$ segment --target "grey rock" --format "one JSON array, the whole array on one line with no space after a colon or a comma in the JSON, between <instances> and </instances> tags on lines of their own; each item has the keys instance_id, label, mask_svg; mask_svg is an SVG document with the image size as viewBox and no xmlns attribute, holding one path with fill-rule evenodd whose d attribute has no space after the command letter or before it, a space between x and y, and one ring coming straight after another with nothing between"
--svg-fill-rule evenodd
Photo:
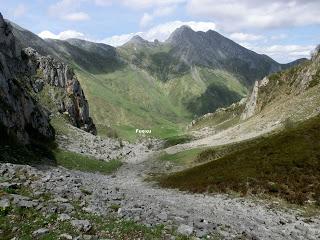
<instances>
[{"instance_id":1,"label":"grey rock","mask_svg":"<svg viewBox=\"0 0 320 240\"><path fill-rule=\"evenodd\" d=\"M21 184L22 183L16 183L2 182L4 183L0 183L0 189L16 189L20 188Z\"/></svg>"},{"instance_id":2,"label":"grey rock","mask_svg":"<svg viewBox=\"0 0 320 240\"><path fill-rule=\"evenodd\" d=\"M29 201L21 200L17 202L16 205L23 208L32 208L37 206L38 204L38 202L34 201Z\"/></svg>"},{"instance_id":3,"label":"grey rock","mask_svg":"<svg viewBox=\"0 0 320 240\"><path fill-rule=\"evenodd\" d=\"M70 201L68 199L60 197L57 197L52 200L54 202L68 203Z\"/></svg>"},{"instance_id":4,"label":"grey rock","mask_svg":"<svg viewBox=\"0 0 320 240\"><path fill-rule=\"evenodd\" d=\"M84 232L88 232L92 227L89 221L87 220L72 220L71 223L71 225L80 231Z\"/></svg>"},{"instance_id":5,"label":"grey rock","mask_svg":"<svg viewBox=\"0 0 320 240\"><path fill-rule=\"evenodd\" d=\"M167 213L163 212L159 214L158 217L159 219L163 221L167 221L168 217Z\"/></svg>"},{"instance_id":6,"label":"grey rock","mask_svg":"<svg viewBox=\"0 0 320 240\"><path fill-rule=\"evenodd\" d=\"M37 230L32 233L32 236L35 237L39 237L47 234L48 232L49 234L49 229L45 228L41 228Z\"/></svg>"},{"instance_id":7,"label":"grey rock","mask_svg":"<svg viewBox=\"0 0 320 240\"><path fill-rule=\"evenodd\" d=\"M23 50L24 54L28 57L27 64L31 72L34 75L40 72L43 78L39 84L39 79L32 84L37 87L35 92L42 91L38 87L43 82L57 88L51 88L51 92L57 91L61 94L52 94L52 101L56 104L57 108L60 113L66 113L69 117L71 124L84 130L91 133L96 134L96 128L92 120L89 115L89 105L79 82L72 68L68 65L61 62L50 56L42 56L30 47Z\"/></svg>"},{"instance_id":8,"label":"grey rock","mask_svg":"<svg viewBox=\"0 0 320 240\"><path fill-rule=\"evenodd\" d=\"M73 205L72 205L69 203L61 203L57 205L57 211L63 213L71 213L74 209Z\"/></svg>"},{"instance_id":9,"label":"grey rock","mask_svg":"<svg viewBox=\"0 0 320 240\"><path fill-rule=\"evenodd\" d=\"M8 208L9 206L10 208L10 200L6 198L2 199L0 201L0 209L4 209L3 210Z\"/></svg>"},{"instance_id":10,"label":"grey rock","mask_svg":"<svg viewBox=\"0 0 320 240\"><path fill-rule=\"evenodd\" d=\"M69 220L72 218L67 214L61 213L63 214L59 214L58 217L58 221L64 221Z\"/></svg>"},{"instance_id":11,"label":"grey rock","mask_svg":"<svg viewBox=\"0 0 320 240\"><path fill-rule=\"evenodd\" d=\"M22 144L30 143L30 138L41 138L50 141L54 139L54 131L49 122L48 114L37 102L26 89L24 81L16 76L21 75L27 76L29 72L27 67L22 58L20 46L17 45L13 34L11 25L4 20L1 14L0 15L0 86L0 100L1 104L0 113L0 122L6 130L1 137L11 136L9 135L15 136L18 141ZM32 137L29 133L32 132Z\"/></svg>"},{"instance_id":12,"label":"grey rock","mask_svg":"<svg viewBox=\"0 0 320 240\"><path fill-rule=\"evenodd\" d=\"M193 232L193 227L188 225L182 224L178 227L177 231L178 233L186 236L190 236Z\"/></svg>"},{"instance_id":13,"label":"grey rock","mask_svg":"<svg viewBox=\"0 0 320 240\"><path fill-rule=\"evenodd\" d=\"M71 240L74 238L72 236L66 233L62 234L59 235L59 239L64 240Z\"/></svg>"}]
</instances>

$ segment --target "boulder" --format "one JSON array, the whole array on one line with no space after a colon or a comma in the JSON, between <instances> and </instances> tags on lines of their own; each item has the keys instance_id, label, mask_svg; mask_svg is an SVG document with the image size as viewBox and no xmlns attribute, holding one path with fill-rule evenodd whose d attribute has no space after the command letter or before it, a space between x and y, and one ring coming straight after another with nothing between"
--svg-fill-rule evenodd
<instances>
[{"instance_id":1,"label":"boulder","mask_svg":"<svg viewBox=\"0 0 320 240\"><path fill-rule=\"evenodd\" d=\"M178 227L177 232L182 235L189 236L193 233L193 227L188 225L182 224Z\"/></svg>"},{"instance_id":2,"label":"boulder","mask_svg":"<svg viewBox=\"0 0 320 240\"><path fill-rule=\"evenodd\" d=\"M32 233L32 236L35 237L40 237L46 235L48 232L49 234L49 229L45 228L41 228L37 230Z\"/></svg>"},{"instance_id":3,"label":"boulder","mask_svg":"<svg viewBox=\"0 0 320 240\"><path fill-rule=\"evenodd\" d=\"M90 230L92 227L89 221L87 220L72 220L71 223L72 226L78 230L82 232L86 232L90 231Z\"/></svg>"}]
</instances>

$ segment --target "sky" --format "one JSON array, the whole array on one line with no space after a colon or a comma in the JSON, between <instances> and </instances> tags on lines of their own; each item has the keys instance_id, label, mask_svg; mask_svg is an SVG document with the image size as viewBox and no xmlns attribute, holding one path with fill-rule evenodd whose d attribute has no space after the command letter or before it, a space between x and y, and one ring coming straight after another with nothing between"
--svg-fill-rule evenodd
<instances>
[{"instance_id":1,"label":"sky","mask_svg":"<svg viewBox=\"0 0 320 240\"><path fill-rule=\"evenodd\" d=\"M114 46L120 46L129 40L132 36L137 35L151 41L156 40L165 41L174 30L182 25L189 25L194 31L201 31L214 30L233 40L243 46L259 53L268 55L279 62L286 63L301 57L309 57L310 53L320 42L320 0L183 0L42 0L0 0L0 11L4 17L33 32L44 38L54 38L58 39L79 38L91 41L104 43Z\"/></svg>"}]
</instances>

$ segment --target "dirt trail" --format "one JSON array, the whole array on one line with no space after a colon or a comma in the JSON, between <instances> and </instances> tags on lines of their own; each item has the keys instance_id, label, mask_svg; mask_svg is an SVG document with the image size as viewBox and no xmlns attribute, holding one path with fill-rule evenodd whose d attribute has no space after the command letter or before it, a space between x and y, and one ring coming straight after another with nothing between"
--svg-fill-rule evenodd
<instances>
[{"instance_id":1,"label":"dirt trail","mask_svg":"<svg viewBox=\"0 0 320 240\"><path fill-rule=\"evenodd\" d=\"M163 224L176 227L183 226L193 232L196 236L201 237L211 233L218 233L225 239L233 239L238 236L250 239L320 239L320 218L316 217L310 218L301 217L301 212L292 210L275 208L273 203L267 203L260 201L255 201L245 198L232 198L226 195L219 194L215 195L193 194L170 189L162 189L154 183L145 181L146 177L161 163L155 158L159 152L146 150L141 143L137 151L133 145L128 148L132 153L126 156L124 165L112 176L79 172L72 172L82 179L85 186L93 191L91 202L91 209L96 209L100 212L105 212L107 199L120 206L119 217L130 218L148 225ZM245 132L246 128L237 127L212 136L189 143L168 148L165 152L172 153L202 145L211 146L224 144L254 137L262 132L255 129L239 138L235 137L240 132ZM85 138L93 138L84 132L82 137L76 137L87 143L84 152L88 152L92 155L102 156L106 154L98 150L107 144L101 139L90 141ZM95 152L90 150L90 142L94 143ZM78 149L77 144L73 143L73 151ZM266 129L270 131L271 127Z\"/></svg>"},{"instance_id":2,"label":"dirt trail","mask_svg":"<svg viewBox=\"0 0 320 240\"><path fill-rule=\"evenodd\" d=\"M102 186L108 186L108 188L119 188L119 196L124 196L123 200L119 204L122 208L122 213L130 212L132 218L136 218L145 223L149 224L156 223L173 224L178 227L181 224L185 224L194 229L195 234L199 236L211 232L218 232L226 238L231 238L243 236L253 239L320 239L320 218L308 219L301 217L299 213L291 210L277 210L269 205L261 202L256 202L242 198L230 198L229 196L220 194L216 195L191 194L174 190L160 188L149 182L145 182L144 178L150 171L155 164L154 160L151 155L146 155L138 161L129 162L118 171L115 177L87 174L83 173L83 178L94 191L104 194Z\"/></svg>"}]
</instances>

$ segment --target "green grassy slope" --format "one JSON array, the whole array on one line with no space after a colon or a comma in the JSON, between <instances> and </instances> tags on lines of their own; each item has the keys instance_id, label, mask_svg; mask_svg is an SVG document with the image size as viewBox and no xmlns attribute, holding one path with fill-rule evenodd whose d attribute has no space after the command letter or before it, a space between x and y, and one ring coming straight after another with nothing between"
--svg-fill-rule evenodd
<instances>
[{"instance_id":1,"label":"green grassy slope","mask_svg":"<svg viewBox=\"0 0 320 240\"><path fill-rule=\"evenodd\" d=\"M160 179L160 184L165 187L169 187L196 192L225 192L234 191L244 193L262 194L262 193L280 197L290 202L301 204L308 200L316 201L320 205L320 155L319 151L320 147L320 116L308 120L296 126L289 126L279 133L266 137L262 137L257 140L247 143L240 143L237 150L225 155L222 157L208 163L167 176ZM202 158L210 156L210 149L206 151ZM214 148L211 152L214 153Z\"/></svg>"},{"instance_id":2,"label":"green grassy slope","mask_svg":"<svg viewBox=\"0 0 320 240\"><path fill-rule=\"evenodd\" d=\"M152 129L153 136L164 138L183 133L184 127L194 116L197 112L188 106L192 102L197 108L197 99L202 97L206 92L209 86L223 86L225 96L231 93L235 93L235 97L230 98L223 98L220 96L210 99L206 99L206 108L204 111L214 110L217 106L223 106L228 105L242 97L246 90L233 76L221 71L210 72L210 70L199 68L197 77L190 71L164 82L156 79L147 71L127 65L113 72L105 73L93 74L82 68L74 64L78 76L90 104L90 112L99 130L103 133L106 127L110 126L117 131L119 136L126 139L132 140L136 138L135 129Z\"/></svg>"}]
</instances>

